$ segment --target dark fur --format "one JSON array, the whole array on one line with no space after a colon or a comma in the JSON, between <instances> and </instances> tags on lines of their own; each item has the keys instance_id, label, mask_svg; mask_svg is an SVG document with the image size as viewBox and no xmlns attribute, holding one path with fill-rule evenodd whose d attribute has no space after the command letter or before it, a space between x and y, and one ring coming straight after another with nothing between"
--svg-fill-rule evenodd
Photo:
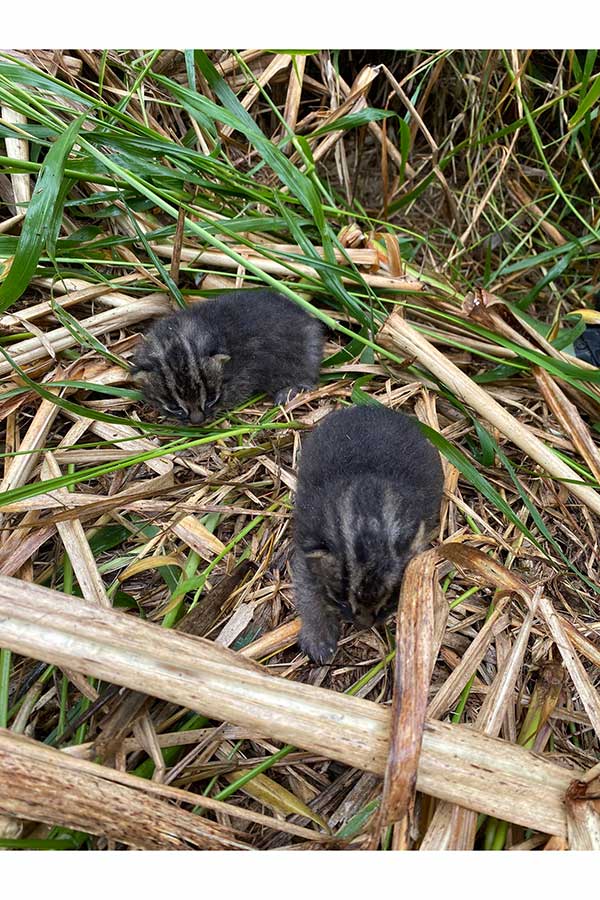
<instances>
[{"instance_id":1,"label":"dark fur","mask_svg":"<svg viewBox=\"0 0 600 900\"><path fill-rule=\"evenodd\" d=\"M438 452L425 438L414 419L382 407L357 406L330 414L303 443L294 513L294 543L293 574L296 605L302 620L300 646L316 663L328 662L335 654L342 618L366 628L391 613L407 562L424 547L425 537L438 522L444 477Z\"/></svg>"},{"instance_id":2,"label":"dark fur","mask_svg":"<svg viewBox=\"0 0 600 900\"><path fill-rule=\"evenodd\" d=\"M249 399L253 394L265 392L280 404L300 391L313 389L318 381L324 338L322 324L285 297L272 290L241 290L230 292L212 300L199 302L191 308L163 318L150 327L133 361L132 374L142 390L145 400L156 407L165 416L194 424L201 424Z\"/></svg>"}]
</instances>

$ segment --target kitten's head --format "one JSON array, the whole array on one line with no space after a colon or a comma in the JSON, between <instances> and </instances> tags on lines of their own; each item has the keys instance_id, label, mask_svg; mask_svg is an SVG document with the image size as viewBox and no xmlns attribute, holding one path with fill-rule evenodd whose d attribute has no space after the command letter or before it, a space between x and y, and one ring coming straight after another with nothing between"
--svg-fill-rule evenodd
<instances>
[{"instance_id":1,"label":"kitten's head","mask_svg":"<svg viewBox=\"0 0 600 900\"><path fill-rule=\"evenodd\" d=\"M132 377L141 390L145 401L154 406L164 416L187 425L201 425L213 418L218 411L223 385L225 367L230 358L227 354L217 352L209 353L210 349L191 342L185 333L179 333L175 330L171 333L163 329L150 334L136 353L131 370Z\"/></svg>"},{"instance_id":2,"label":"kitten's head","mask_svg":"<svg viewBox=\"0 0 600 900\"><path fill-rule=\"evenodd\" d=\"M363 497L357 509L355 488L341 501L334 518L330 519L322 534L327 536L315 545L304 547L304 557L309 570L326 602L339 613L342 618L363 627L368 627L385 619L395 608L404 572L409 560L424 548L425 524L414 512L396 507L397 497Z\"/></svg>"}]
</instances>

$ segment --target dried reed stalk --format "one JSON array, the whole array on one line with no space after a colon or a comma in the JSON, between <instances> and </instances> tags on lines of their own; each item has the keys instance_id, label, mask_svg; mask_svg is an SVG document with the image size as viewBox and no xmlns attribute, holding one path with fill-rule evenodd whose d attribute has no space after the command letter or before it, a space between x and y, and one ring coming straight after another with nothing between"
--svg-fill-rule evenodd
<instances>
[{"instance_id":1,"label":"dried reed stalk","mask_svg":"<svg viewBox=\"0 0 600 900\"><path fill-rule=\"evenodd\" d=\"M367 106L366 96L372 83L378 75L378 69L367 65L361 71L356 78L348 95L340 105L335 108L319 123L319 127L328 126L347 114L358 112ZM316 139L317 143L312 149L313 160L317 162L323 159L345 134L344 130L339 130L328 133L324 137ZM292 156L292 162L297 163L300 158L297 153Z\"/></svg>"},{"instance_id":2,"label":"dried reed stalk","mask_svg":"<svg viewBox=\"0 0 600 900\"><path fill-rule=\"evenodd\" d=\"M437 719L445 715L456 701L466 684L482 661L494 636L509 625L509 618L504 614L508 601L508 597L500 599L491 615L481 628L462 657L460 663L446 680L429 705L427 712L429 717Z\"/></svg>"},{"instance_id":3,"label":"dried reed stalk","mask_svg":"<svg viewBox=\"0 0 600 900\"><path fill-rule=\"evenodd\" d=\"M81 321L80 326L96 336L114 330L126 327L170 311L171 307L167 294L155 293L118 307L109 309ZM11 356L14 362L21 367L27 364L43 358L48 355L48 345L57 353L78 344L78 339L64 326L45 333L43 341L40 337L34 337L11 345ZM14 370L10 362L3 358L0 362L0 376Z\"/></svg>"},{"instance_id":4,"label":"dried reed stalk","mask_svg":"<svg viewBox=\"0 0 600 900\"><path fill-rule=\"evenodd\" d=\"M600 515L600 495L591 488L585 485L579 475L550 450L522 424L503 408L482 388L473 381L433 346L430 342L405 320L399 312L395 311L390 316L379 333L379 338L383 345L400 351L410 358L415 358L438 378L460 398L540 465L552 476L564 482L565 486L594 512Z\"/></svg>"},{"instance_id":5,"label":"dried reed stalk","mask_svg":"<svg viewBox=\"0 0 600 900\"><path fill-rule=\"evenodd\" d=\"M506 181L508 188L524 211L528 212L534 224L539 226L551 239L558 246L562 246L567 243L566 239L554 225L548 221L547 217L519 182L510 179Z\"/></svg>"},{"instance_id":6,"label":"dried reed stalk","mask_svg":"<svg viewBox=\"0 0 600 900\"><path fill-rule=\"evenodd\" d=\"M318 274L316 269L304 263L292 261L288 265L262 257L258 251L253 252L243 246L231 246L235 252L250 259L257 268L269 274L288 278L293 277L295 273L314 277ZM191 262L200 267L214 267L238 271L238 262L222 252L200 250L185 246L181 248L181 261ZM416 278L405 276L392 277L386 274L374 274L362 272L360 278L373 287L377 287L392 291L395 290L411 292L421 291L425 285ZM171 258L175 248L170 244L151 244L153 250L160 256ZM360 253L363 258L373 258L374 251L359 250L353 253ZM348 277L342 277L342 282L356 284L355 279ZM340 264L344 262L345 257L338 253L336 260ZM352 250L349 256L352 260Z\"/></svg>"},{"instance_id":7,"label":"dried reed stalk","mask_svg":"<svg viewBox=\"0 0 600 900\"><path fill-rule=\"evenodd\" d=\"M10 177L13 189L16 213L22 212L21 204L28 204L31 199L31 179L29 174L23 173L12 173ZM9 158L29 162L29 144L27 139L20 137L5 137L6 153ZM1 108L2 117L5 122L20 126L27 124L27 118L22 114L4 105Z\"/></svg>"},{"instance_id":8,"label":"dried reed stalk","mask_svg":"<svg viewBox=\"0 0 600 900\"><path fill-rule=\"evenodd\" d=\"M82 601L75 606L69 596L8 577L0 577L0 645L17 652L156 696L215 718L247 726L258 732L380 775L384 773L389 748L390 712L375 703L270 676L249 660L209 641L179 634ZM472 729L428 721L425 728L416 789L445 800L551 834L566 835L566 821L563 797L569 784L579 773L565 770L527 750L476 734Z\"/></svg>"},{"instance_id":9,"label":"dried reed stalk","mask_svg":"<svg viewBox=\"0 0 600 900\"><path fill-rule=\"evenodd\" d=\"M53 423L59 411L59 407L49 400L43 398L19 447L21 454L13 458L0 486L0 494L25 484L36 465L40 450L44 445Z\"/></svg>"},{"instance_id":10,"label":"dried reed stalk","mask_svg":"<svg viewBox=\"0 0 600 900\"><path fill-rule=\"evenodd\" d=\"M402 155L395 144L387 137L385 132L377 122L370 122L367 126L369 130L380 144L383 152L387 153L394 162L399 170L402 170L403 166L407 174L412 177L416 174L415 170L406 159L403 163ZM338 80L341 90L343 96L347 97L350 91L350 86L338 75Z\"/></svg>"},{"instance_id":11,"label":"dried reed stalk","mask_svg":"<svg viewBox=\"0 0 600 900\"><path fill-rule=\"evenodd\" d=\"M542 588L538 589L530 610L511 650L500 667L475 722L475 728L485 734L494 737L498 735L514 694L516 682L521 669L534 619L537 603ZM477 814L471 810L442 802L438 807L421 845L421 850L470 850L474 847L477 825Z\"/></svg>"},{"instance_id":12,"label":"dried reed stalk","mask_svg":"<svg viewBox=\"0 0 600 900\"><path fill-rule=\"evenodd\" d=\"M253 659L260 660L268 656L276 653L294 644L297 639L301 629L301 622L299 618L295 618L262 636L253 642L242 648L239 652L240 655Z\"/></svg>"},{"instance_id":13,"label":"dried reed stalk","mask_svg":"<svg viewBox=\"0 0 600 900\"><path fill-rule=\"evenodd\" d=\"M8 233L19 224L24 220L25 214L20 212L19 214L8 218L3 220L0 224L0 234Z\"/></svg>"},{"instance_id":14,"label":"dried reed stalk","mask_svg":"<svg viewBox=\"0 0 600 900\"><path fill-rule=\"evenodd\" d=\"M66 522L62 522L57 525L59 534L71 563L80 588L85 599L108 609L112 606L107 595L103 580L97 568L95 559L79 518ZM62 473L51 452L46 452L41 477L45 480L60 477ZM54 494L64 497L70 493L65 489L60 489Z\"/></svg>"},{"instance_id":15,"label":"dried reed stalk","mask_svg":"<svg viewBox=\"0 0 600 900\"><path fill-rule=\"evenodd\" d=\"M277 54L252 85L240 103L244 109L249 110L259 96L261 89L265 87L277 73L289 67L292 60L291 54ZM224 126L220 128L223 137L229 137L235 129L231 126Z\"/></svg>"},{"instance_id":16,"label":"dried reed stalk","mask_svg":"<svg viewBox=\"0 0 600 900\"><path fill-rule=\"evenodd\" d=\"M32 285L46 288L57 294L63 294L64 296L53 297L52 301L46 301L32 305L23 310L19 310L19 319L30 322L36 319L51 313L53 305L65 308L92 300L97 300L104 305L111 307L118 307L131 303L131 296L111 290L111 286L115 284L127 284L141 280L142 275L135 273L110 280L110 284L93 284L80 279L72 279L56 281L50 278L42 278L32 279ZM15 318L12 314L8 313L0 318L0 327L8 327L17 323Z\"/></svg>"},{"instance_id":17,"label":"dried reed stalk","mask_svg":"<svg viewBox=\"0 0 600 900\"><path fill-rule=\"evenodd\" d=\"M555 416L562 430L570 439L573 445L587 464L595 480L600 483L600 453L592 438L589 430L577 408L566 396L546 370L534 366L533 372L537 383L548 406Z\"/></svg>"},{"instance_id":18,"label":"dried reed stalk","mask_svg":"<svg viewBox=\"0 0 600 900\"><path fill-rule=\"evenodd\" d=\"M546 623L549 632L553 638L576 688L580 699L589 718L596 735L600 738L600 699L597 688L593 686L583 665L573 649L572 645L559 617L556 613L549 597L541 597L539 604L540 612Z\"/></svg>"},{"instance_id":19,"label":"dried reed stalk","mask_svg":"<svg viewBox=\"0 0 600 900\"><path fill-rule=\"evenodd\" d=\"M133 779L134 783L118 784L112 770L93 763L76 759L36 742L0 729L0 812L16 817L80 830L125 843L136 848L149 850L228 849L251 849L236 838L230 829L183 810L140 790L142 779Z\"/></svg>"},{"instance_id":20,"label":"dried reed stalk","mask_svg":"<svg viewBox=\"0 0 600 900\"><path fill-rule=\"evenodd\" d=\"M592 771L587 773L583 780L572 784L566 795L566 805L568 836L568 845L571 850L600 850L600 779L597 774L598 765Z\"/></svg>"},{"instance_id":21,"label":"dried reed stalk","mask_svg":"<svg viewBox=\"0 0 600 900\"><path fill-rule=\"evenodd\" d=\"M295 132L302 91L302 86L306 62L306 57L302 56L295 56L292 63L290 74L284 111L283 116L290 130Z\"/></svg>"}]
</instances>

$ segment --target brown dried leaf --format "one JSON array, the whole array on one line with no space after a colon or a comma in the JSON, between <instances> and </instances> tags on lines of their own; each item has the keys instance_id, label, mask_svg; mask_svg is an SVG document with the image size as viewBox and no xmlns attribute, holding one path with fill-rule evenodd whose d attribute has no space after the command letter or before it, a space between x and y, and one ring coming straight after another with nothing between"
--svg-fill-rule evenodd
<instances>
[{"instance_id":1,"label":"brown dried leaf","mask_svg":"<svg viewBox=\"0 0 600 900\"><path fill-rule=\"evenodd\" d=\"M397 615L395 672L390 749L384 780L379 826L399 821L412 815L430 680L434 663L435 610L441 605L436 593L441 596L436 577L437 551L428 551L412 559L405 572Z\"/></svg>"},{"instance_id":2,"label":"brown dried leaf","mask_svg":"<svg viewBox=\"0 0 600 900\"><path fill-rule=\"evenodd\" d=\"M489 556L478 550L463 543L448 541L438 548L439 554L446 558L475 582L483 586L492 586L501 591L517 593L529 602L533 590L520 578Z\"/></svg>"}]
</instances>

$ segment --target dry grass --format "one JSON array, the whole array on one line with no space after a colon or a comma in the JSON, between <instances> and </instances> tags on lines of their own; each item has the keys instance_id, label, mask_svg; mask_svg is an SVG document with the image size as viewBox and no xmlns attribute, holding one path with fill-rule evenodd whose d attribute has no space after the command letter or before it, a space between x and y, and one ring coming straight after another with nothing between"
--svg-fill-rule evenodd
<instances>
[{"instance_id":1,"label":"dry grass","mask_svg":"<svg viewBox=\"0 0 600 900\"><path fill-rule=\"evenodd\" d=\"M4 430L0 560L0 847L339 849L599 849L597 756L600 750L598 566L599 372L572 356L569 312L588 305L597 280L593 120L569 127L595 78L595 58L580 64L575 54L465 53L294 56L253 51L210 53L221 78L200 58L173 51L39 51L15 55L29 67L25 86L0 66L2 126L10 129L0 175L0 264L4 266L0 414ZM349 402L377 402L416 414L443 454L446 479L439 540L406 571L397 624L362 632L347 628L332 666L316 667L300 653L288 564L295 472L304 432L330 411ZM318 314L330 328L320 387L275 410L260 398L202 431L158 422L132 389L126 366L145 323L183 301L262 282L274 283ZM41 162L82 109L88 114L55 170L66 190L40 220L49 229L30 268L22 251L38 215L32 195ZM55 237L47 220L58 211Z\"/></svg>"}]
</instances>

